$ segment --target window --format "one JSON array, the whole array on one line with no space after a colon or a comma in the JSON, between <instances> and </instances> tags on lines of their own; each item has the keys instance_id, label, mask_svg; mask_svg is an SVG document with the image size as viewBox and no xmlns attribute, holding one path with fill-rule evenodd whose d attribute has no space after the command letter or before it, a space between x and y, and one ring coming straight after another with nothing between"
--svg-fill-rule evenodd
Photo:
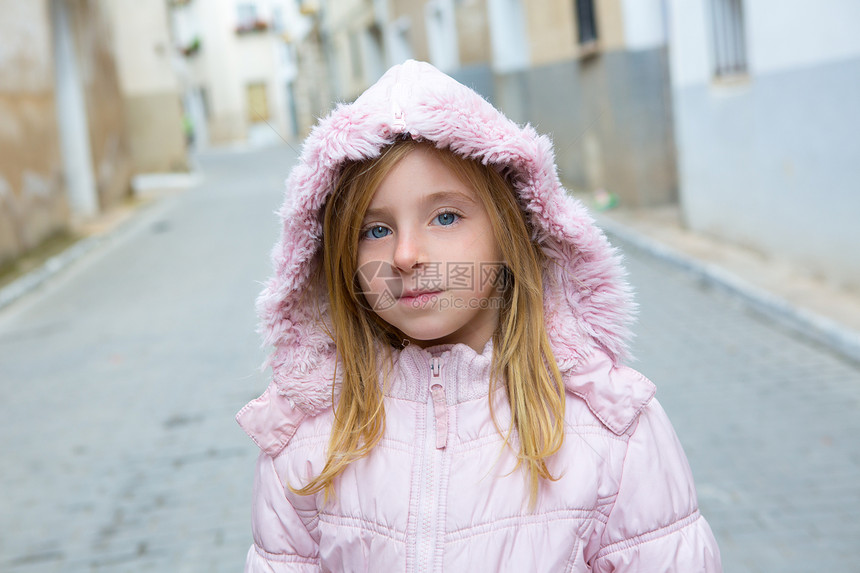
<instances>
[{"instance_id":1,"label":"window","mask_svg":"<svg viewBox=\"0 0 860 573\"><path fill-rule=\"evenodd\" d=\"M246 89L248 112L248 120L252 123L269 120L269 115L267 97L267 87L264 82L248 83Z\"/></svg>"},{"instance_id":2,"label":"window","mask_svg":"<svg viewBox=\"0 0 860 573\"><path fill-rule=\"evenodd\" d=\"M578 34L578 41L580 45L586 45L595 43L598 39L595 15L594 4L594 0L576 0L575 4L577 20Z\"/></svg>"},{"instance_id":3,"label":"window","mask_svg":"<svg viewBox=\"0 0 860 573\"><path fill-rule=\"evenodd\" d=\"M745 74L747 70L746 47L742 5L741 0L710 0L711 16L711 33L714 77L721 77Z\"/></svg>"}]
</instances>

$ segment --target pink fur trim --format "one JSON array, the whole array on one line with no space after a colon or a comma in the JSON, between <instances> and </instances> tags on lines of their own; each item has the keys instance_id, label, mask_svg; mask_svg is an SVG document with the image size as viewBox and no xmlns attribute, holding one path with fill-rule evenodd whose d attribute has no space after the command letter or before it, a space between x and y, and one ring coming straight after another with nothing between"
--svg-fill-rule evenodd
<instances>
[{"instance_id":1,"label":"pink fur trim","mask_svg":"<svg viewBox=\"0 0 860 573\"><path fill-rule=\"evenodd\" d=\"M316 286L311 280L321 244L321 226L318 215L332 188L338 167L346 161L375 157L401 130L510 173L550 262L544 270L546 327L561 370L574 371L595 349L606 353L614 364L626 357L630 323L635 309L619 256L580 203L565 193L559 181L550 140L537 134L531 126L518 127L474 92L424 62L409 61L390 70L352 104L340 105L316 125L304 144L300 159L287 181L287 196L279 213L282 218L282 236L271 254L275 272L256 301L265 345L275 347L268 360L278 392L310 415L330 406L335 359L334 344L319 323L328 319L324 292L312 292L319 311L299 299ZM402 130L393 122L392 97L397 98L406 125Z\"/></svg>"}]
</instances>

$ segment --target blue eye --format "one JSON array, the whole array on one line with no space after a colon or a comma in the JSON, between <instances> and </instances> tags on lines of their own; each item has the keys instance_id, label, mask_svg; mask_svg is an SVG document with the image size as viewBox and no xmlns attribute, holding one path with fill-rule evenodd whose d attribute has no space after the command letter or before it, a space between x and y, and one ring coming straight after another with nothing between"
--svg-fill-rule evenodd
<instances>
[{"instance_id":1,"label":"blue eye","mask_svg":"<svg viewBox=\"0 0 860 573\"><path fill-rule=\"evenodd\" d=\"M390 233L389 229L385 227L380 225L375 226L371 227L363 232L363 236L366 238L380 239L386 236Z\"/></svg>"},{"instance_id":2,"label":"blue eye","mask_svg":"<svg viewBox=\"0 0 860 573\"><path fill-rule=\"evenodd\" d=\"M440 225L447 226L453 224L459 218L458 214L451 212L446 212L439 214L436 218Z\"/></svg>"}]
</instances>

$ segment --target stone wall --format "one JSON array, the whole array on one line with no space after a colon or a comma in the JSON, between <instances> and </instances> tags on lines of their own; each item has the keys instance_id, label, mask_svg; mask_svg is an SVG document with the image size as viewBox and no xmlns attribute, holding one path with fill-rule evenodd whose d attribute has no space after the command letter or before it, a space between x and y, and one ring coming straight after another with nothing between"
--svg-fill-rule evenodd
<instances>
[{"instance_id":1,"label":"stone wall","mask_svg":"<svg viewBox=\"0 0 860 573\"><path fill-rule=\"evenodd\" d=\"M54 235L68 230L73 218L68 193L70 176L63 162L60 118L57 109L56 61L54 55L56 33L51 0L35 0L31 2L0 0L0 36L3 40L0 52L0 200L0 264L24 253ZM131 165L124 123L123 99L118 85L110 21L100 0L66 0L65 4L74 50L77 72L84 98L85 122L92 160L91 168L98 197L98 210L106 210L123 201L129 192Z\"/></svg>"},{"instance_id":2,"label":"stone wall","mask_svg":"<svg viewBox=\"0 0 860 573\"><path fill-rule=\"evenodd\" d=\"M47 238L68 228L69 210L64 191L53 90L53 72L49 6L49 0L18 2L14 0L0 0L0 35L3 39L0 54L0 164L0 264L37 245Z\"/></svg>"}]
</instances>

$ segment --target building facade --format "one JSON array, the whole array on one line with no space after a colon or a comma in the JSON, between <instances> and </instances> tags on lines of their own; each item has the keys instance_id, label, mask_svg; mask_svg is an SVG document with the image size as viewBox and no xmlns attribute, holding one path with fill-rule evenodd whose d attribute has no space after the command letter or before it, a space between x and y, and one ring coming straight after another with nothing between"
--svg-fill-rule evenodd
<instances>
[{"instance_id":1,"label":"building facade","mask_svg":"<svg viewBox=\"0 0 860 573\"><path fill-rule=\"evenodd\" d=\"M166 2L142 2L135 0L112 0L103 4L110 16L118 83L123 102L123 118L128 148L135 173L183 171L188 169L186 143L182 130L183 109L175 65L176 52L170 37L168 10Z\"/></svg>"},{"instance_id":2,"label":"building facade","mask_svg":"<svg viewBox=\"0 0 860 573\"><path fill-rule=\"evenodd\" d=\"M0 55L0 165L0 264L39 244L44 239L65 229L70 215L69 200L63 185L63 165L59 142L59 129L55 105L51 15L49 1L24 3L4 0L0 5L4 17L0 21L0 35L3 39L4 48Z\"/></svg>"},{"instance_id":3,"label":"building facade","mask_svg":"<svg viewBox=\"0 0 860 573\"><path fill-rule=\"evenodd\" d=\"M168 39L166 9L162 3L121 0L0 0L0 39L0 217L0 265L4 265L50 238L117 206L129 196L131 176L138 173L187 169L186 148L183 140L179 96L172 61L172 47Z\"/></svg>"},{"instance_id":4,"label":"building facade","mask_svg":"<svg viewBox=\"0 0 860 573\"><path fill-rule=\"evenodd\" d=\"M860 38L850 23L860 21L860 5L850 0L828 0L814 6L796 0L421 0L319 0L319 33L312 39L329 78L332 100L327 107L324 101L304 123L307 127L336 100L350 100L377 79L382 70L409 57L428 61L478 91L518 123L530 123L553 138L562 178L573 188L584 191L603 189L617 193L623 206L635 208L680 203L684 221L691 229L795 262L832 281L851 286L860 285L860 259L848 245L860 244L860 194L853 193L860 167L852 140L860 125ZM300 65L299 77L310 72Z\"/></svg>"},{"instance_id":5,"label":"building facade","mask_svg":"<svg viewBox=\"0 0 860 573\"><path fill-rule=\"evenodd\" d=\"M310 20L299 3L289 0L238 1L234 0L177 0L170 5L173 40L181 56L177 60L184 105L195 145L202 147L240 142L262 144L291 139L299 130L296 90L297 64L296 42L311 31Z\"/></svg>"},{"instance_id":6,"label":"building facade","mask_svg":"<svg viewBox=\"0 0 860 573\"><path fill-rule=\"evenodd\" d=\"M860 36L855 28L860 19L860 4L849 0L829 0L812 4L795 0L670 0L671 75L679 159L682 210L689 228L795 263L838 284L860 287L860 257L855 246L860 244L860 168L856 140L860 127Z\"/></svg>"},{"instance_id":7,"label":"building facade","mask_svg":"<svg viewBox=\"0 0 860 573\"><path fill-rule=\"evenodd\" d=\"M560 168L567 182L580 190L608 189L616 193L627 206L646 206L676 201L677 185L664 19L661 0L345 0L323 2L323 42L328 41L328 61L333 70L333 93L338 100L352 100L377 79L386 68L408 58L426 60L482 94L518 122L529 123L553 138Z\"/></svg>"},{"instance_id":8,"label":"building facade","mask_svg":"<svg viewBox=\"0 0 860 573\"><path fill-rule=\"evenodd\" d=\"M529 123L553 138L560 170L568 185L583 191L605 189L616 193L624 206L640 207L672 203L677 197L674 133L664 19L661 0L487 0L491 25L493 55L492 64L495 92L490 96L512 119Z\"/></svg>"}]
</instances>

